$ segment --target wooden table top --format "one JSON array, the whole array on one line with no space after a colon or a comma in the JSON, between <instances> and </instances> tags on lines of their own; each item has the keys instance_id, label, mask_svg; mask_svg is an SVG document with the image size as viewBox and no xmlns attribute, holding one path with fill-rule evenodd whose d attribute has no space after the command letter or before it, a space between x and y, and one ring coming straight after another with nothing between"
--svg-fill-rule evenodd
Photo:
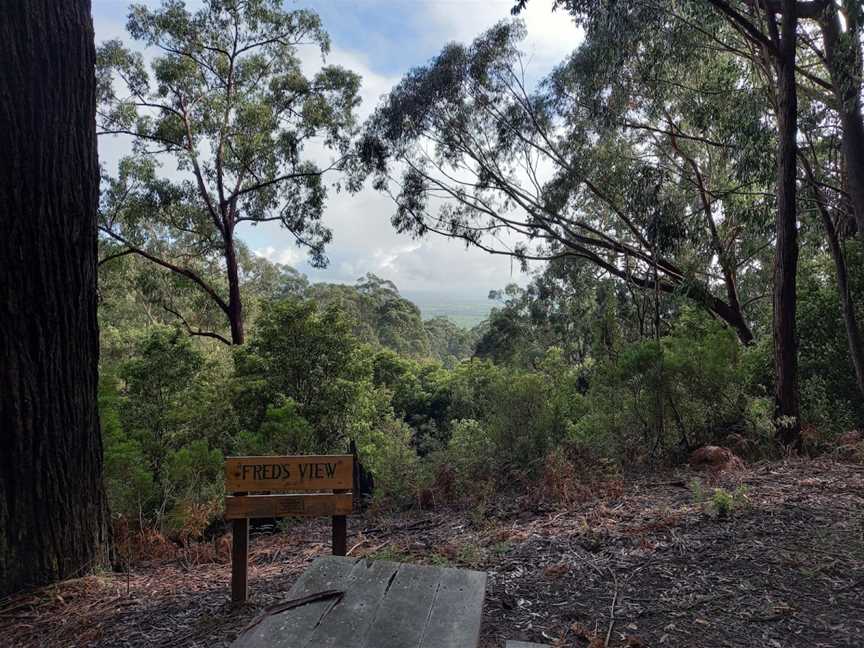
<instances>
[{"instance_id":1,"label":"wooden table top","mask_svg":"<svg viewBox=\"0 0 864 648\"><path fill-rule=\"evenodd\" d=\"M486 573L467 570L413 565L384 561L329 556L319 558L303 573L285 598L292 601L330 591L325 597L269 614L245 632L232 644L232 648L475 648L479 640L486 581Z\"/></svg>"}]
</instances>

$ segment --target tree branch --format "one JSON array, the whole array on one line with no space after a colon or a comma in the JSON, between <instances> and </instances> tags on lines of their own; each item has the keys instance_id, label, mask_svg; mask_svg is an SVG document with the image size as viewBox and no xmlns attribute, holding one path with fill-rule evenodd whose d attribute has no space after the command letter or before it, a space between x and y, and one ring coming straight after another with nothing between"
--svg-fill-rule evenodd
<instances>
[{"instance_id":1,"label":"tree branch","mask_svg":"<svg viewBox=\"0 0 864 648\"><path fill-rule=\"evenodd\" d=\"M205 331L199 328L195 329L194 330L182 314L163 303L162 305L163 309L172 314L180 320L187 330L190 336L198 336L216 339L229 346L232 346L232 342L220 334L215 332Z\"/></svg>"},{"instance_id":2,"label":"tree branch","mask_svg":"<svg viewBox=\"0 0 864 648\"><path fill-rule=\"evenodd\" d=\"M130 251L190 280L201 288L219 307L227 316L229 313L228 305L211 286L193 271L160 258L140 248L133 245L126 239L109 228L99 225L99 229L106 234L124 245L128 246Z\"/></svg>"}]
</instances>

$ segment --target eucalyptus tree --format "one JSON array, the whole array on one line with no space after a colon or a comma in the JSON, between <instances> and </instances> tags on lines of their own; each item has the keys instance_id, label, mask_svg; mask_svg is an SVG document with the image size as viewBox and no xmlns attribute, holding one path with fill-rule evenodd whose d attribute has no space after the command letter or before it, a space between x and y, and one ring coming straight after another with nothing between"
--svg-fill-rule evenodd
<instances>
[{"instance_id":1,"label":"eucalyptus tree","mask_svg":"<svg viewBox=\"0 0 864 648\"><path fill-rule=\"evenodd\" d=\"M864 21L864 6L856 0L843 0L840 4L824 1L822 14L818 17L823 37L823 50L825 61L830 73L831 85L842 127L842 145L848 177L847 187L856 220L859 238L864 242L864 116L862 112L862 51L864 44L862 37L862 25ZM859 372L859 380L864 386L864 377Z\"/></svg>"},{"instance_id":2,"label":"eucalyptus tree","mask_svg":"<svg viewBox=\"0 0 864 648\"><path fill-rule=\"evenodd\" d=\"M308 296L322 306L336 306L346 313L351 321L354 335L364 342L389 348L401 354L416 357L429 357L431 350L428 336L418 307L400 295L398 287L392 282L368 272L364 277L359 278L354 286L338 284L313 284L307 292Z\"/></svg>"},{"instance_id":3,"label":"eucalyptus tree","mask_svg":"<svg viewBox=\"0 0 864 648\"><path fill-rule=\"evenodd\" d=\"M798 98L796 75L798 20L796 0L780 0L775 7L751 8L759 18L758 24L722 0L710 0L744 34L749 42L764 53L766 74L774 73L774 108L778 132L776 174L777 205L773 289L773 321L775 388L775 418L778 422L778 439L787 446L800 442L800 399L796 321L797 273L799 252L797 214Z\"/></svg>"},{"instance_id":4,"label":"eucalyptus tree","mask_svg":"<svg viewBox=\"0 0 864 648\"><path fill-rule=\"evenodd\" d=\"M670 1L650 0L623 4L598 0L558 0L553 5L566 8L591 31L600 32L619 55L625 51L609 34L625 35L620 42L635 43L669 33L664 29L649 31L643 25L657 23L650 17L663 16L666 22L684 25L693 35L710 35L715 47L749 62L762 75L766 89L766 112L773 112L778 128L777 161L777 199L774 277L775 400L778 419L793 423L780 428L780 440L791 443L798 439L797 341L795 327L795 299L798 256L797 211L798 102L799 86L807 97L818 96L839 118L839 123L822 132L822 138L836 131L842 144L843 165L840 201L861 233L864 222L864 124L861 102L862 61L861 2L824 0L774 0L756 3L745 0ZM829 223L823 219L836 265L850 351L862 386L862 358L860 338L847 291L842 288L845 260L838 255ZM733 31L722 36L711 26L711 17L724 19ZM521 0L514 9L518 11L526 3ZM644 23L632 16L649 17ZM817 41L821 32L822 49Z\"/></svg>"},{"instance_id":5,"label":"eucalyptus tree","mask_svg":"<svg viewBox=\"0 0 864 648\"><path fill-rule=\"evenodd\" d=\"M606 43L588 40L533 92L526 87L518 45L525 31L519 22L501 23L468 46L450 45L428 65L409 72L372 116L360 141L361 153L381 190L389 193L397 204L393 220L396 229L420 235L434 233L457 238L493 254L509 254L521 260L579 258L636 287L686 295L732 327L745 344L753 338L740 293L740 275L758 271L759 242L748 250L739 219L763 220L767 210L763 117L746 83L741 92L724 103L706 101L687 107L700 92L725 93L724 79L710 78L692 92L679 82L686 69L670 55L670 48L693 59L696 47L679 36L673 44L655 41L643 64L632 58L616 72L630 80L629 87L605 81ZM730 79L743 72L727 59L702 66L701 73L717 64ZM746 123L737 130L728 111L740 105L735 115ZM651 100L665 82L662 100ZM699 74L691 73L686 80L699 84Z\"/></svg>"},{"instance_id":6,"label":"eucalyptus tree","mask_svg":"<svg viewBox=\"0 0 864 648\"><path fill-rule=\"evenodd\" d=\"M96 218L99 178L95 133L95 88L93 31L89 0L34 0L25 3L5 2L0 13L0 97L0 149L0 217L6 230L0 240L0 489L0 595L93 571L107 562L109 519L103 484L102 450L97 402L98 329L96 315Z\"/></svg>"},{"instance_id":7,"label":"eucalyptus tree","mask_svg":"<svg viewBox=\"0 0 864 648\"><path fill-rule=\"evenodd\" d=\"M307 247L313 265L326 265L325 246L333 236L321 221L327 190L323 175L343 166L354 126L360 78L341 67L324 65L312 76L305 74L301 47L315 47L324 57L330 42L317 14L304 10L286 11L279 0L208 0L193 14L181 0L167 0L156 10L132 4L127 26L130 36L153 54L148 71L143 52L130 50L118 41L108 41L99 48L97 59L100 134L123 136L131 140L132 154L122 160L115 176L105 178L99 227L106 238L191 282L221 310L230 328L230 337L211 331L198 331L237 345L244 341L244 318L237 244L237 227L275 222L293 234L298 245ZM224 288L201 272L201 265L219 268ZM176 171L164 168L174 162Z\"/></svg>"}]
</instances>

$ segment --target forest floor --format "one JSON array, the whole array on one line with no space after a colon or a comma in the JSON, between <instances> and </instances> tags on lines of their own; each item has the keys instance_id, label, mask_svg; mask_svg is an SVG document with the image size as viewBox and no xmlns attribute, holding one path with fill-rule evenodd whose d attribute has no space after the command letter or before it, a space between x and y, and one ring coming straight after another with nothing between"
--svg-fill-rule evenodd
<instances>
[{"instance_id":1,"label":"forest floor","mask_svg":"<svg viewBox=\"0 0 864 648\"><path fill-rule=\"evenodd\" d=\"M709 501L700 501L688 486L694 477L705 481L705 475L684 471L666 476L596 484L571 506L528 507L513 497L470 512L439 511L352 517L348 527L351 555L486 570L489 575L481 647L498 648L509 638L562 646L671 646L860 647L864 638L864 466L821 460L796 460L755 464L720 480L730 492L742 484L747 488L730 515L718 518ZM109 573L70 581L0 601L0 645L13 647L227 647L262 607L283 600L293 582L315 557L329 552L329 528L323 520L297 524L284 533L253 538L250 566L251 603L233 611L229 604L230 565L219 544L178 549L173 557L135 563L128 574Z\"/></svg>"}]
</instances>

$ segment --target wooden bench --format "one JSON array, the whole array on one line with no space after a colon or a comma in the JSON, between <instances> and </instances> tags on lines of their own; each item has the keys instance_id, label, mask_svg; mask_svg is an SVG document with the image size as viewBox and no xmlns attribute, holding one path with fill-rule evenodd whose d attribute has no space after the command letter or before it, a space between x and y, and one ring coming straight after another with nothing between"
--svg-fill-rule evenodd
<instances>
[{"instance_id":1,"label":"wooden bench","mask_svg":"<svg viewBox=\"0 0 864 648\"><path fill-rule=\"evenodd\" d=\"M384 561L329 556L318 558L290 589L287 602L272 606L236 639L231 648L298 648L310 646L317 648L475 648L479 641L486 581L486 573L467 570L413 565Z\"/></svg>"}]
</instances>

